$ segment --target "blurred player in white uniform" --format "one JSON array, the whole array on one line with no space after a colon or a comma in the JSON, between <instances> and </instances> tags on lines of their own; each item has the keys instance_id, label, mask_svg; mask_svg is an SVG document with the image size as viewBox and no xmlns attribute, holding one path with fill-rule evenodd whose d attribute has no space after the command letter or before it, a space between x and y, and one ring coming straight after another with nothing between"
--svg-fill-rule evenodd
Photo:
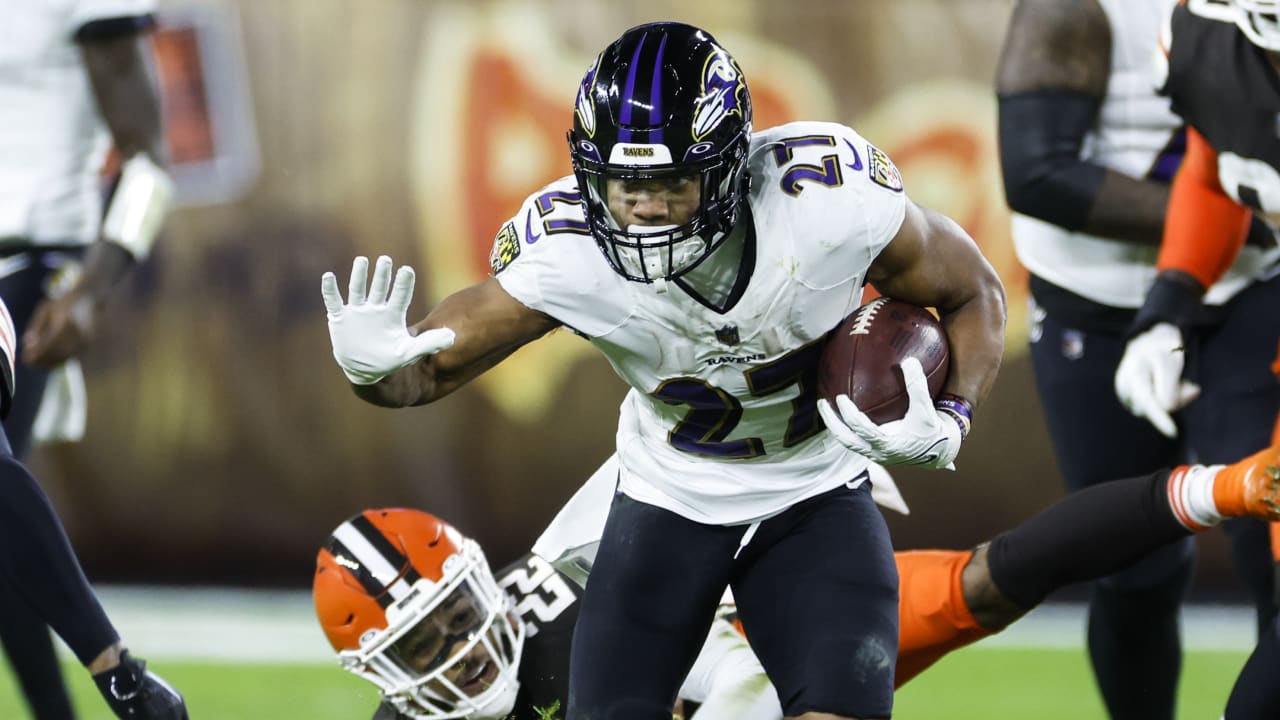
<instances>
[{"instance_id":1,"label":"blurred player in white uniform","mask_svg":"<svg viewBox=\"0 0 1280 720\"><path fill-rule=\"evenodd\" d=\"M160 166L163 155L158 95L142 34L153 24L153 0L24 0L6 4L0 28L0 229L0 293L12 311L22 353L16 368L17 382L23 389L4 425L16 457L24 458L50 370L76 357L92 335L96 315L114 285L136 261L146 257L169 198L169 180ZM46 627L9 592L0 592L0 637L37 718L73 718ZM52 431L73 436L83 427L83 392L76 364L61 369L69 397L82 402L51 410L64 413ZM109 147L114 144L123 166L110 200L104 205L100 174ZM49 292L55 273L83 254L84 272L53 298ZM9 502L8 489L0 487L0 503ZM71 574L71 568L54 567L50 572Z\"/></svg>"},{"instance_id":2,"label":"blurred player in white uniform","mask_svg":"<svg viewBox=\"0 0 1280 720\"><path fill-rule=\"evenodd\" d=\"M1156 278L1155 264L1173 175L1184 157L1185 128L1158 90L1159 29L1174 7L1174 0L1022 0L1015 10L998 70L1000 141L1007 196L1015 212L1013 235L1018 256L1031 273L1031 353L1040 397L1065 483L1071 491L1183 462L1224 463L1267 446L1266 420L1280 410L1280 389L1265 369L1280 330L1280 316L1268 310L1280 302L1280 279L1258 280L1280 255L1266 226L1255 224L1252 245L1208 294L1210 306L1202 315L1183 318L1196 334L1187 351L1202 392L1175 424L1170 418L1158 428L1128 412L1113 392L1113 379L1128 337L1152 323L1137 311ZM1091 661L1111 718L1172 720L1181 659L1178 609L1193 572L1193 545L1189 537L1095 584L1090 605L1088 639ZM1261 625L1275 615L1265 525L1254 518L1226 522L1238 566L1256 602ZM1256 357L1256 367L1243 371L1227 359Z\"/></svg>"},{"instance_id":3,"label":"blurred player in white uniform","mask_svg":"<svg viewBox=\"0 0 1280 720\"><path fill-rule=\"evenodd\" d=\"M707 32L675 22L633 27L605 49L589 69L577 94L570 143L576 174L536 191L498 234L491 259L495 276L446 298L409 334L403 316L412 288L412 270L402 267L392 283L390 258L380 258L367 291L367 260L356 259L345 303L331 273L322 281L335 357L363 399L386 406L422 405L449 393L523 345L563 325L591 340L632 388L623 402L618 432L620 483L575 628L567 717L667 718L682 679L693 662L725 586L731 586L750 641L791 716L889 718L897 642L897 578L886 528L864 482L868 460L945 468L955 459L975 406L986 396L1000 363L1005 315L1003 288L975 244L956 224L909 201L890 158L852 130L833 123L802 122L752 133L750 95L737 63ZM823 337L857 306L868 281L887 295L940 310L954 357L944 396L934 405L918 362L903 365L912 405L903 419L877 427L844 397L835 409L816 399L816 369Z\"/></svg>"}]
</instances>

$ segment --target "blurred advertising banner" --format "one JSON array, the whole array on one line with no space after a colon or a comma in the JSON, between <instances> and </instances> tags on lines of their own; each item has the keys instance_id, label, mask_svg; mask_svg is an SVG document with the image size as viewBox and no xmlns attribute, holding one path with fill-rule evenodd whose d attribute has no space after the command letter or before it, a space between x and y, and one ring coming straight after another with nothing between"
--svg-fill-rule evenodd
<instances>
[{"instance_id":1,"label":"blurred advertising banner","mask_svg":"<svg viewBox=\"0 0 1280 720\"><path fill-rule=\"evenodd\" d=\"M420 271L411 322L444 296L484 277L493 236L529 192L570 171L565 137L579 80L597 51L628 26L658 19L682 20L708 28L737 56L753 93L757 128L800 118L847 122L896 159L912 199L954 217L972 234L1006 281L1010 302L1008 358L994 397L984 406L957 473L899 474L913 515L891 521L899 545L970 545L1061 495L1025 355L1026 278L1013 257L999 175L992 76L1011 3L1006 0L884 0L579 2L575 0L168 0L156 39L174 155L188 205L174 213L156 254L114 306L113 324L88 359L90 407L86 441L39 450L36 462L96 579L308 584L315 550L332 527L364 506L409 505L439 513L481 540L499 563L527 546L564 500L610 452L623 385L585 342L561 331L517 353L482 380L431 407L390 411L357 401L332 359L318 284L321 273L333 269L345 284L353 255L387 255Z\"/></svg>"},{"instance_id":2,"label":"blurred advertising banner","mask_svg":"<svg viewBox=\"0 0 1280 720\"><path fill-rule=\"evenodd\" d=\"M169 146L171 171L177 184L180 204L228 204L241 197L255 180L260 162L253 120L249 83L238 18L234 6L172 9L162 14L152 37Z\"/></svg>"}]
</instances>

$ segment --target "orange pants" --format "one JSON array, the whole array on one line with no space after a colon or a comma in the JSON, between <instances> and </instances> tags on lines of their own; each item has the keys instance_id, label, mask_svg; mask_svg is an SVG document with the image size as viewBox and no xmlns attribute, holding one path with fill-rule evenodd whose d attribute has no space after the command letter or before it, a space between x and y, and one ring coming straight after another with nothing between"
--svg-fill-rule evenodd
<instances>
[{"instance_id":1,"label":"orange pants","mask_svg":"<svg viewBox=\"0 0 1280 720\"><path fill-rule=\"evenodd\" d=\"M1276 562L1280 562L1280 523L1273 522L1270 527L1271 533L1271 546L1273 558ZM1279 417L1273 430L1272 445L1280 443L1280 419ZM1272 366L1272 371L1280 378L1280 351L1278 351L1277 357Z\"/></svg>"},{"instance_id":2,"label":"orange pants","mask_svg":"<svg viewBox=\"0 0 1280 720\"><path fill-rule=\"evenodd\" d=\"M900 579L900 644L894 686L901 686L953 650L972 643L995 632L979 626L973 618L963 596L961 576L964 567L972 556L972 551L921 550L895 553Z\"/></svg>"},{"instance_id":3,"label":"orange pants","mask_svg":"<svg viewBox=\"0 0 1280 720\"><path fill-rule=\"evenodd\" d=\"M900 579L899 622L899 650L895 678L895 687L900 687L950 652L997 632L980 627L973 618L963 596L961 574L973 551L920 550L894 553ZM741 623L735 616L732 622L738 631L745 633Z\"/></svg>"}]
</instances>

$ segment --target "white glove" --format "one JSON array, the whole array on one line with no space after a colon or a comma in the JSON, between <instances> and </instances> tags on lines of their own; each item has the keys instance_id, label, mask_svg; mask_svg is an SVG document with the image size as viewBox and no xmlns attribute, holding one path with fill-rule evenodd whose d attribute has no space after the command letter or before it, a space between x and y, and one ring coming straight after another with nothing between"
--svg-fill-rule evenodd
<instances>
[{"instance_id":1,"label":"white glove","mask_svg":"<svg viewBox=\"0 0 1280 720\"><path fill-rule=\"evenodd\" d=\"M1185 356L1184 345L1180 330L1170 323L1159 323L1129 340L1115 375L1114 381L1116 394L1121 403L1133 414L1149 421L1160 432L1170 438L1177 437L1177 428L1171 413L1184 407L1199 395L1199 386L1182 379Z\"/></svg>"},{"instance_id":2,"label":"white glove","mask_svg":"<svg viewBox=\"0 0 1280 720\"><path fill-rule=\"evenodd\" d=\"M949 415L936 409L928 389L927 380L918 359L906 358L901 365L909 400L908 410L902 419L877 425L858 409L847 395L836 396L839 413L824 399L818 399L818 410L827 427L838 440L851 450L879 463L916 465L924 467L954 469L953 462L960 449L962 438L958 422Z\"/></svg>"},{"instance_id":3,"label":"white glove","mask_svg":"<svg viewBox=\"0 0 1280 720\"><path fill-rule=\"evenodd\" d=\"M455 341L455 332L447 328L432 329L415 336L409 333L405 318L413 294L415 275L411 266L400 266L392 286L391 279L392 260L385 255L378 258L368 296L366 298L367 258L359 255L353 262L347 303L343 302L334 272L323 274L321 290L328 316L328 326L335 359L351 383L359 385L373 384L400 368L450 347Z\"/></svg>"}]
</instances>

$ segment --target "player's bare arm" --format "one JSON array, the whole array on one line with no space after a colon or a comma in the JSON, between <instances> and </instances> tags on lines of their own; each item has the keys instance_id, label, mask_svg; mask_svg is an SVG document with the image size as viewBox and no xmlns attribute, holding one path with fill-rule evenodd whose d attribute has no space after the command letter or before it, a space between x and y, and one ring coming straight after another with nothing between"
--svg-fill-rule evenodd
<instances>
[{"instance_id":1,"label":"player's bare arm","mask_svg":"<svg viewBox=\"0 0 1280 720\"><path fill-rule=\"evenodd\" d=\"M113 144L125 167L113 201L132 205L132 212L121 212L121 216L154 216L152 227L127 228L110 242L94 242L87 251L82 278L65 296L43 302L37 309L23 340L23 359L34 366L53 367L78 354L93 333L94 316L118 282L148 251L169 202L169 180L159 168L164 165L165 152L158 92L142 34L131 33L86 41L80 44L83 61L100 113L112 137ZM104 224L104 234L111 234Z\"/></svg>"},{"instance_id":2,"label":"player's bare arm","mask_svg":"<svg viewBox=\"0 0 1280 720\"><path fill-rule=\"evenodd\" d=\"M167 164L167 151L164 139L159 93L154 71L150 63L147 43L139 34L84 43L82 56L99 109L110 132L116 153L125 161L142 154L158 167ZM95 283L90 289L99 295L110 287L138 259L122 245L115 243L103 243L91 246L86 280ZM101 272L93 271L95 259L100 253Z\"/></svg>"},{"instance_id":3,"label":"player's bare arm","mask_svg":"<svg viewBox=\"0 0 1280 720\"><path fill-rule=\"evenodd\" d=\"M148 60L148 48L144 36L137 34L120 36L81 43L82 56L99 109L111 133L116 151L123 157L130 157L139 152L145 152L158 162L166 158L158 91L152 68Z\"/></svg>"},{"instance_id":4,"label":"player's bare arm","mask_svg":"<svg viewBox=\"0 0 1280 720\"><path fill-rule=\"evenodd\" d=\"M526 344L559 326L557 321L516 301L492 277L448 296L415 326L407 327L405 317L414 289L414 270L403 265L392 280L392 260L385 256L378 258L372 279L367 286L368 258L355 258L345 300L341 294L334 273L325 273L321 282L335 360L350 380L357 395L368 402L385 407L401 407L426 404L449 394Z\"/></svg>"},{"instance_id":5,"label":"player's bare arm","mask_svg":"<svg viewBox=\"0 0 1280 720\"><path fill-rule=\"evenodd\" d=\"M558 327L559 323L548 315L531 309L512 298L493 277L448 296L410 331L416 334L435 328L448 327L456 333L456 340L449 349L425 357L374 386L357 387L357 395L380 405L389 395L397 405L423 405L447 395L497 364L519 348Z\"/></svg>"},{"instance_id":6,"label":"player's bare arm","mask_svg":"<svg viewBox=\"0 0 1280 720\"><path fill-rule=\"evenodd\" d=\"M1023 0L1016 4L998 63L996 85L999 101L999 133L1007 201L1015 211L1070 229L1127 242L1154 245L1159 243L1170 189L1165 182L1132 178L1079 158L1086 133L1096 124L1098 112L1107 91L1111 60L1112 38L1107 16L1097 0Z\"/></svg>"},{"instance_id":7,"label":"player's bare arm","mask_svg":"<svg viewBox=\"0 0 1280 720\"><path fill-rule=\"evenodd\" d=\"M951 346L951 370L944 392L956 395L976 406L985 398L994 382L1001 362L1006 318L1006 299L1000 280L975 243L961 227L949 218L908 201L903 223L896 236L881 252L868 271L867 278L882 294L919 305L937 308Z\"/></svg>"}]
</instances>

